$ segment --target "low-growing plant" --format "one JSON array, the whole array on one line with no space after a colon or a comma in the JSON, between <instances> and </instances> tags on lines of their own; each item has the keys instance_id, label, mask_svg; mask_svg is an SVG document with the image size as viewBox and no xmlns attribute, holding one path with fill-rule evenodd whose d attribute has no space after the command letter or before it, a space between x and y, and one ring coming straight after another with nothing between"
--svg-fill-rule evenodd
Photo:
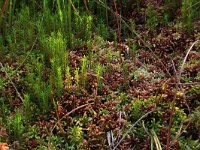
<instances>
[{"instance_id":1,"label":"low-growing plant","mask_svg":"<svg viewBox=\"0 0 200 150\"><path fill-rule=\"evenodd\" d=\"M107 27L104 23L103 20L100 20L97 25L96 30L97 35L98 35L102 37L104 38L102 39L106 39L105 40L109 38L109 32Z\"/></svg>"},{"instance_id":2,"label":"low-growing plant","mask_svg":"<svg viewBox=\"0 0 200 150\"><path fill-rule=\"evenodd\" d=\"M50 94L52 90L53 92L52 87L53 87L52 85L48 83L48 80L44 80L43 73L44 65L42 56L38 56L38 58L37 59L33 58L35 57L31 58L33 64L29 64L27 65L27 69L28 73L26 79L28 83L28 91L32 91L30 93L30 100L34 100L32 101L40 108L41 112L45 113L48 112L51 106L50 99ZM34 63L34 67L33 65Z\"/></svg>"},{"instance_id":3,"label":"low-growing plant","mask_svg":"<svg viewBox=\"0 0 200 150\"><path fill-rule=\"evenodd\" d=\"M32 116L31 104L30 100L30 96L27 94L25 94L24 97L23 105L24 109L23 107L24 111L25 124L26 123L27 125L30 120L31 120Z\"/></svg>"},{"instance_id":4,"label":"low-growing plant","mask_svg":"<svg viewBox=\"0 0 200 150\"><path fill-rule=\"evenodd\" d=\"M79 86L79 81L80 83L79 79L80 80L79 72L79 68L76 68L74 75L75 73L75 82L76 86L80 87Z\"/></svg>"},{"instance_id":5,"label":"low-growing plant","mask_svg":"<svg viewBox=\"0 0 200 150\"><path fill-rule=\"evenodd\" d=\"M74 15L74 23L73 27L75 36L77 39L82 39L83 41L87 41L91 39L92 33L93 20L92 16L84 14L85 15L81 14L80 16L79 12L75 12Z\"/></svg>"},{"instance_id":6,"label":"low-growing plant","mask_svg":"<svg viewBox=\"0 0 200 150\"><path fill-rule=\"evenodd\" d=\"M109 47L107 50L107 61L109 65L110 65L112 58L112 49Z\"/></svg>"},{"instance_id":7,"label":"low-growing plant","mask_svg":"<svg viewBox=\"0 0 200 150\"><path fill-rule=\"evenodd\" d=\"M133 76L135 80L136 78L136 80L140 78L141 77L146 77L144 78L152 77L152 73L147 71L145 68L139 68L135 70L134 70L131 75L132 76Z\"/></svg>"},{"instance_id":8,"label":"low-growing plant","mask_svg":"<svg viewBox=\"0 0 200 150\"><path fill-rule=\"evenodd\" d=\"M180 140L179 144L180 142L180 150L190 149L188 150L192 149L190 150L196 150L200 149L200 143L199 145L200 141L198 140L193 140L191 137L185 140Z\"/></svg>"},{"instance_id":9,"label":"low-growing plant","mask_svg":"<svg viewBox=\"0 0 200 150\"><path fill-rule=\"evenodd\" d=\"M5 99L3 96L4 95L0 95L3 97L0 97L0 120L4 122L6 121L9 110L9 107L8 106L10 105L6 104Z\"/></svg>"},{"instance_id":10,"label":"low-growing plant","mask_svg":"<svg viewBox=\"0 0 200 150\"><path fill-rule=\"evenodd\" d=\"M119 98L118 96L119 102L120 107L122 107L127 104L130 103L131 100L130 99L126 93L120 93Z\"/></svg>"},{"instance_id":11,"label":"low-growing plant","mask_svg":"<svg viewBox=\"0 0 200 150\"><path fill-rule=\"evenodd\" d=\"M102 77L104 69L102 65L101 64L97 64L96 67L96 71L95 69L97 79L97 83L100 90L102 87Z\"/></svg>"},{"instance_id":12,"label":"low-growing plant","mask_svg":"<svg viewBox=\"0 0 200 150\"><path fill-rule=\"evenodd\" d=\"M52 32L50 37L47 38L43 44L43 47L46 48L42 51L44 54L46 62L50 64L51 60L54 61L54 67L55 67L53 71L56 72L58 67L61 67L61 70L63 74L65 71L68 60L67 61L68 55L67 57L68 53L66 53L67 48L66 47L66 41L62 34L60 32L56 33Z\"/></svg>"},{"instance_id":13,"label":"low-growing plant","mask_svg":"<svg viewBox=\"0 0 200 150\"><path fill-rule=\"evenodd\" d=\"M23 119L23 115L21 113L19 109L18 108L15 112L15 115L14 115L9 118L8 117L7 123L9 130L9 131L12 135L13 133L16 138L16 140L21 141L22 139L22 135L24 131Z\"/></svg>"},{"instance_id":14,"label":"low-growing plant","mask_svg":"<svg viewBox=\"0 0 200 150\"><path fill-rule=\"evenodd\" d=\"M70 88L72 84L71 81L71 77L70 68L71 67L67 66L66 71L66 76L67 84L67 88Z\"/></svg>"},{"instance_id":15,"label":"low-growing plant","mask_svg":"<svg viewBox=\"0 0 200 150\"><path fill-rule=\"evenodd\" d=\"M156 98L157 97L153 96L146 99L143 99L137 98L132 101L131 106L130 115L133 120L137 120L138 119L143 115L142 110L143 107L151 104L152 105L156 105Z\"/></svg>"},{"instance_id":16,"label":"low-growing plant","mask_svg":"<svg viewBox=\"0 0 200 150\"><path fill-rule=\"evenodd\" d=\"M122 66L124 78L124 84L123 86L126 90L128 87L129 79L128 81L129 73L129 64L125 62L125 64L124 62Z\"/></svg>"},{"instance_id":17,"label":"low-growing plant","mask_svg":"<svg viewBox=\"0 0 200 150\"><path fill-rule=\"evenodd\" d=\"M56 88L55 86L56 90L57 96L60 96L62 94L63 86L62 74L61 67L58 67L57 70L56 74L56 78L55 82L56 84Z\"/></svg>"},{"instance_id":18,"label":"low-growing plant","mask_svg":"<svg viewBox=\"0 0 200 150\"><path fill-rule=\"evenodd\" d=\"M92 47L93 45L91 44L93 44L91 40L90 39L87 41L88 51L88 57L89 63L89 67L90 69L92 65L92 61L93 54L92 50L93 52Z\"/></svg>"},{"instance_id":19,"label":"low-growing plant","mask_svg":"<svg viewBox=\"0 0 200 150\"><path fill-rule=\"evenodd\" d=\"M72 144L77 148L78 148L81 143L83 139L83 129L79 126L74 126L70 128L69 133L69 137Z\"/></svg>"},{"instance_id":20,"label":"low-growing plant","mask_svg":"<svg viewBox=\"0 0 200 150\"><path fill-rule=\"evenodd\" d=\"M131 44L132 56L134 66L136 66L136 62L137 58L136 56L137 52L137 45L133 44L132 46Z\"/></svg>"},{"instance_id":21,"label":"low-growing plant","mask_svg":"<svg viewBox=\"0 0 200 150\"><path fill-rule=\"evenodd\" d=\"M8 42L9 50L13 52L14 54L19 53L25 52L25 51L29 50L35 37L34 32L36 27L34 22L34 18L31 18L30 10L29 7L24 7L16 17L15 19L16 19L15 23L8 32L8 30L6 30L6 38ZM26 22L26 24L23 23Z\"/></svg>"},{"instance_id":22,"label":"low-growing plant","mask_svg":"<svg viewBox=\"0 0 200 150\"><path fill-rule=\"evenodd\" d=\"M87 72L88 60L86 56L85 55L82 59L81 72L81 85L85 88L86 88L87 76Z\"/></svg>"},{"instance_id":23,"label":"low-growing plant","mask_svg":"<svg viewBox=\"0 0 200 150\"><path fill-rule=\"evenodd\" d=\"M192 6L193 4L193 0L183 0L182 3L182 8L181 6L182 14L182 20L184 28L190 33L192 32L194 27L193 26L193 22L194 14Z\"/></svg>"},{"instance_id":24,"label":"low-growing plant","mask_svg":"<svg viewBox=\"0 0 200 150\"><path fill-rule=\"evenodd\" d=\"M147 26L151 28L151 29L155 28L158 24L157 12L155 10L152 5L148 5L147 8L147 16L146 20Z\"/></svg>"},{"instance_id":25,"label":"low-growing plant","mask_svg":"<svg viewBox=\"0 0 200 150\"><path fill-rule=\"evenodd\" d=\"M133 19L130 19L130 24L131 34L131 38L134 38L135 36L134 32L135 30L135 25L136 27L135 22Z\"/></svg>"}]
</instances>

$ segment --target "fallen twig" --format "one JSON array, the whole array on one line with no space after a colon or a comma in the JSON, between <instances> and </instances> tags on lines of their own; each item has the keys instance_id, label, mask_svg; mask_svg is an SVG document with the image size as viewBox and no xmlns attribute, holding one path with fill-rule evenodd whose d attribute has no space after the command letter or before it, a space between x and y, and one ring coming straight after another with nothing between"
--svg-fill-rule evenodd
<instances>
[{"instance_id":1,"label":"fallen twig","mask_svg":"<svg viewBox=\"0 0 200 150\"><path fill-rule=\"evenodd\" d=\"M138 119L129 129L123 136L116 145L113 149L113 150L117 150L116 149L124 139L129 132L133 129L133 126L134 128L136 124L137 125L142 119L146 117L150 114L155 111L155 110L155 109L148 112Z\"/></svg>"}]
</instances>

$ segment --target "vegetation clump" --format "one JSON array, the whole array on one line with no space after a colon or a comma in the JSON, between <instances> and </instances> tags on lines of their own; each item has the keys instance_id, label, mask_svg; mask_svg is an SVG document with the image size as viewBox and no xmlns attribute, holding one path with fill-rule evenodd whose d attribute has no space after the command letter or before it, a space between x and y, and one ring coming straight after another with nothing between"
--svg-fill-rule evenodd
<instances>
[{"instance_id":1,"label":"vegetation clump","mask_svg":"<svg viewBox=\"0 0 200 150\"><path fill-rule=\"evenodd\" d=\"M135 1L127 0L102 1L98 0L89 1L74 0L62 1L58 0L54 1L44 0L38 2L25 0L5 0L0 2L0 139L0 149L39 149L43 150L48 149L68 150L101 149L121 150L126 149L146 150L151 149L159 150L163 149L170 150L200 149L200 124L199 120L200 116L200 49L199 22L200 16L199 12L200 4L198 0L185 0L179 1L169 0L163 1L139 0Z\"/></svg>"}]
</instances>

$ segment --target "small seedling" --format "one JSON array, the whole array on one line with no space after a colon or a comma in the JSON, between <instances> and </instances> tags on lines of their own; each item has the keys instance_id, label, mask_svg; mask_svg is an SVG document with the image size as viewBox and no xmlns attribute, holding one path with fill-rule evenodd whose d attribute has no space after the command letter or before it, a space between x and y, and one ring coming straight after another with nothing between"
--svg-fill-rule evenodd
<instances>
[{"instance_id":1,"label":"small seedling","mask_svg":"<svg viewBox=\"0 0 200 150\"><path fill-rule=\"evenodd\" d=\"M108 64L110 64L112 59L112 55L111 51L112 51L110 47L106 50L108 50L107 55L107 60Z\"/></svg>"},{"instance_id":2,"label":"small seedling","mask_svg":"<svg viewBox=\"0 0 200 150\"><path fill-rule=\"evenodd\" d=\"M31 108L30 101L30 97L27 93L26 95L25 93L24 98L23 104L24 108L24 114L26 122L27 123L32 117L32 115L30 109Z\"/></svg>"},{"instance_id":3,"label":"small seedling","mask_svg":"<svg viewBox=\"0 0 200 150\"><path fill-rule=\"evenodd\" d=\"M100 65L102 64L97 64L96 69L97 83L99 88L101 89L102 85L102 76L104 68Z\"/></svg>"},{"instance_id":4,"label":"small seedling","mask_svg":"<svg viewBox=\"0 0 200 150\"><path fill-rule=\"evenodd\" d=\"M134 38L135 26L135 21L132 19L130 19L130 23L131 33L132 38Z\"/></svg>"},{"instance_id":5,"label":"small seedling","mask_svg":"<svg viewBox=\"0 0 200 150\"><path fill-rule=\"evenodd\" d=\"M79 86L79 81L80 83L79 78L79 68L76 68L74 75L75 73L75 80L76 86Z\"/></svg>"},{"instance_id":6,"label":"small seedling","mask_svg":"<svg viewBox=\"0 0 200 150\"><path fill-rule=\"evenodd\" d=\"M57 73L56 76L57 74L56 79L56 86L57 96L60 96L62 92L63 88L63 84L62 75L61 67L58 67L57 69Z\"/></svg>"},{"instance_id":7,"label":"small seedling","mask_svg":"<svg viewBox=\"0 0 200 150\"><path fill-rule=\"evenodd\" d=\"M131 47L132 51L132 55L133 63L136 67L136 58L137 60L136 56L137 50L137 45L133 44Z\"/></svg>"},{"instance_id":8,"label":"small seedling","mask_svg":"<svg viewBox=\"0 0 200 150\"><path fill-rule=\"evenodd\" d=\"M67 84L67 88L70 88L72 84L71 81L70 67L68 65L66 69L66 74Z\"/></svg>"},{"instance_id":9,"label":"small seedling","mask_svg":"<svg viewBox=\"0 0 200 150\"><path fill-rule=\"evenodd\" d=\"M85 89L86 88L87 76L87 70L88 60L86 56L85 55L82 59L81 73L81 79L82 85Z\"/></svg>"}]
</instances>

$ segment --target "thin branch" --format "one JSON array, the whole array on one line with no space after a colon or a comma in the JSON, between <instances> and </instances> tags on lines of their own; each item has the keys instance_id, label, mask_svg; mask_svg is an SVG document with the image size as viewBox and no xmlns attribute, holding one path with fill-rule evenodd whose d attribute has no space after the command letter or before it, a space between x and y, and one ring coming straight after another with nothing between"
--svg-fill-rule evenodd
<instances>
[{"instance_id":1,"label":"thin branch","mask_svg":"<svg viewBox=\"0 0 200 150\"><path fill-rule=\"evenodd\" d=\"M198 40L194 42L193 43L188 50L182 64L181 68L179 72L178 81L178 83L180 83L181 75L184 69L184 66L190 52L194 46L199 40Z\"/></svg>"},{"instance_id":2,"label":"thin branch","mask_svg":"<svg viewBox=\"0 0 200 150\"><path fill-rule=\"evenodd\" d=\"M6 75L10 81L16 92L18 96L21 100L23 102L24 101L21 95L17 89L11 78L7 72L5 68L1 62L0 61L0 65L3 69L3 70L6 74Z\"/></svg>"},{"instance_id":3,"label":"thin branch","mask_svg":"<svg viewBox=\"0 0 200 150\"><path fill-rule=\"evenodd\" d=\"M198 40L194 42L193 43L188 50L185 56L181 67L179 73L179 75L177 75L176 70L174 64L173 64L174 70L176 74L177 80L179 81L177 81L175 89L176 89L175 92L173 99L171 103L171 108L170 115L169 124L167 136L166 150L169 150L170 148L171 131L173 121L173 117L175 108L175 102L177 95L177 93L176 95L178 89L181 77L181 75L184 69L184 66L189 54L193 47L198 41ZM187 105L186 105L188 108L190 112L189 106ZM173 61L171 62L173 63Z\"/></svg>"},{"instance_id":4,"label":"thin branch","mask_svg":"<svg viewBox=\"0 0 200 150\"><path fill-rule=\"evenodd\" d=\"M53 131L59 122L65 118L65 117L71 115L69 114L73 113L79 109L80 109L89 105L95 104L93 102L91 103L85 104L78 107L72 110L66 114L61 118L57 121L53 127L50 132L50 135L52 135Z\"/></svg>"},{"instance_id":5,"label":"thin branch","mask_svg":"<svg viewBox=\"0 0 200 150\"><path fill-rule=\"evenodd\" d=\"M150 114L154 112L155 110L155 109L148 112L145 114L135 122L123 136L116 145L113 150L117 150L116 149L121 143L127 135L133 128L134 127L143 119L149 115Z\"/></svg>"},{"instance_id":6,"label":"thin branch","mask_svg":"<svg viewBox=\"0 0 200 150\"><path fill-rule=\"evenodd\" d=\"M24 59L21 63L10 75L11 76L22 66L29 56L33 49L35 45L38 38L38 35L37 35L34 41L33 45L32 45L30 50Z\"/></svg>"},{"instance_id":7,"label":"thin branch","mask_svg":"<svg viewBox=\"0 0 200 150\"><path fill-rule=\"evenodd\" d=\"M4 3L4 4L1 11L1 17L3 17L5 11L8 1L9 0L5 0Z\"/></svg>"}]
</instances>

